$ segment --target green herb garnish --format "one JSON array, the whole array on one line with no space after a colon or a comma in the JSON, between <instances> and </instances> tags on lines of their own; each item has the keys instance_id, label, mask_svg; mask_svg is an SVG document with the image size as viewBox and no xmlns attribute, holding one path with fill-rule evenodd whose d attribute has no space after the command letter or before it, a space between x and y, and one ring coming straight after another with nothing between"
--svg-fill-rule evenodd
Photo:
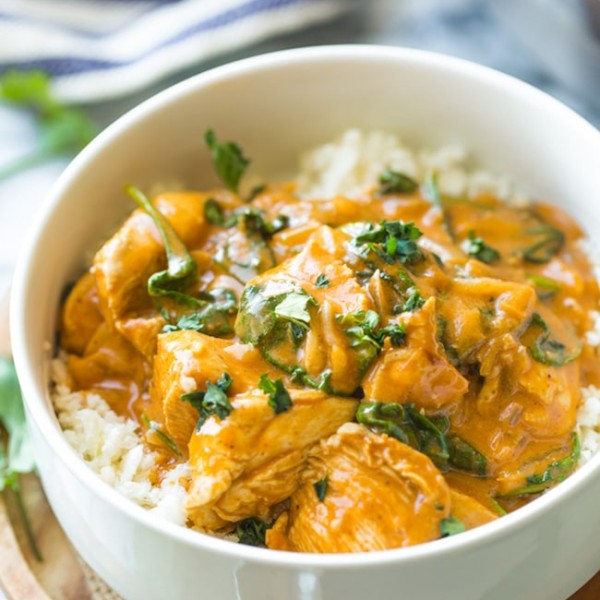
<instances>
[{"instance_id":1,"label":"green herb garnish","mask_svg":"<svg viewBox=\"0 0 600 600\"><path fill-rule=\"evenodd\" d=\"M526 278L536 286L536 291L539 298L543 300L553 297L561 288L560 282L544 276L536 275L531 275Z\"/></svg>"},{"instance_id":2,"label":"green herb garnish","mask_svg":"<svg viewBox=\"0 0 600 600\"><path fill-rule=\"evenodd\" d=\"M466 527L461 521L451 515L440 522L440 534L442 538L458 534L466 531Z\"/></svg>"},{"instance_id":3,"label":"green herb garnish","mask_svg":"<svg viewBox=\"0 0 600 600\"><path fill-rule=\"evenodd\" d=\"M262 374L259 381L258 386L259 389L269 396L268 404L273 410L276 415L286 411L292 406L292 400L290 394L286 389L281 378L274 380L269 379L268 374Z\"/></svg>"},{"instance_id":4,"label":"green herb garnish","mask_svg":"<svg viewBox=\"0 0 600 600\"><path fill-rule=\"evenodd\" d=\"M329 478L326 474L322 479L315 483L313 485L316 495L320 502L323 502L327 493L328 487L328 482Z\"/></svg>"},{"instance_id":5,"label":"green herb garnish","mask_svg":"<svg viewBox=\"0 0 600 600\"><path fill-rule=\"evenodd\" d=\"M236 224L237 218L233 216L226 220L222 207L215 198L210 198L205 201L203 210L205 219L211 224L227 228Z\"/></svg>"},{"instance_id":6,"label":"green herb garnish","mask_svg":"<svg viewBox=\"0 0 600 600\"><path fill-rule=\"evenodd\" d=\"M322 273L317 276L315 283L315 287L319 288L323 288L328 287L331 285L329 279Z\"/></svg>"},{"instance_id":7,"label":"green herb garnish","mask_svg":"<svg viewBox=\"0 0 600 600\"><path fill-rule=\"evenodd\" d=\"M371 251L389 264L399 261L404 264L411 265L423 260L425 256L415 241L422 236L421 231L412 223L404 223L400 221L383 221L379 225L367 224L366 231L356 236L352 242L355 247L359 248L360 255L364 257Z\"/></svg>"},{"instance_id":8,"label":"green herb garnish","mask_svg":"<svg viewBox=\"0 0 600 600\"><path fill-rule=\"evenodd\" d=\"M353 339L351 347L355 348L359 347L370 346L377 350L381 350L385 338L389 336L392 346L400 346L404 344L406 340L406 328L403 323L395 324L378 329L380 321L380 317L378 313L372 310L368 310L344 315L338 315L337 319L342 326L346 326L345 333Z\"/></svg>"},{"instance_id":9,"label":"green herb garnish","mask_svg":"<svg viewBox=\"0 0 600 600\"><path fill-rule=\"evenodd\" d=\"M559 367L569 363L576 359L580 355L581 348L571 354L567 353L566 346L557 340L550 339L551 331L550 327L539 313L535 312L532 316L526 333L537 330L540 332L528 349L531 355L536 361L549 366Z\"/></svg>"},{"instance_id":10,"label":"green herb garnish","mask_svg":"<svg viewBox=\"0 0 600 600\"><path fill-rule=\"evenodd\" d=\"M210 129L205 132L204 140L210 150L213 164L216 171L223 184L232 192L238 193L240 180L248 166L250 161L244 157L241 149L235 142L218 142L213 131Z\"/></svg>"},{"instance_id":11,"label":"green herb garnish","mask_svg":"<svg viewBox=\"0 0 600 600\"><path fill-rule=\"evenodd\" d=\"M393 311L397 314L403 312L413 312L418 309L422 307L425 302L425 300L421 295L420 291L413 288L405 302L401 305L397 311L395 306Z\"/></svg>"},{"instance_id":12,"label":"green herb garnish","mask_svg":"<svg viewBox=\"0 0 600 600\"><path fill-rule=\"evenodd\" d=\"M229 401L227 394L232 384L233 380L227 373L223 373L216 383L207 382L205 391L196 391L183 394L180 398L182 401L189 402L192 406L198 410L200 416L196 426L196 432L198 433L205 422L209 417L215 415L222 420L226 418L231 412L233 408Z\"/></svg>"},{"instance_id":13,"label":"green herb garnish","mask_svg":"<svg viewBox=\"0 0 600 600\"><path fill-rule=\"evenodd\" d=\"M528 262L536 264L543 264L549 262L551 258L560 252L565 242L565 237L562 231L545 224L531 229L527 233L533 235L540 235L541 239L528 247L522 251L523 259Z\"/></svg>"},{"instance_id":14,"label":"green herb garnish","mask_svg":"<svg viewBox=\"0 0 600 600\"><path fill-rule=\"evenodd\" d=\"M490 264L500 259L501 257L500 253L495 249L485 243L481 237L476 237L475 231L469 231L467 240L465 243L465 249L468 254L487 264Z\"/></svg>"},{"instance_id":15,"label":"green herb garnish","mask_svg":"<svg viewBox=\"0 0 600 600\"><path fill-rule=\"evenodd\" d=\"M274 313L278 318L289 321L305 330L309 328L311 318L307 308L312 305L316 307L317 301L311 296L302 290L298 292L292 292L288 294L275 306Z\"/></svg>"},{"instance_id":16,"label":"green herb garnish","mask_svg":"<svg viewBox=\"0 0 600 600\"><path fill-rule=\"evenodd\" d=\"M13 362L8 357L0 356L0 493L8 489L14 494L19 514L23 524L26 537L33 554L38 561L42 561L41 553L37 544L23 498L19 476L34 470L35 466L32 449L28 433L21 393ZM8 444L5 448L2 432L2 426L8 434Z\"/></svg>"},{"instance_id":17,"label":"green herb garnish","mask_svg":"<svg viewBox=\"0 0 600 600\"><path fill-rule=\"evenodd\" d=\"M178 446L174 440L159 427L158 423L149 419L145 414L141 414L141 419L142 423L150 430L154 432L164 445L168 447L172 452L178 456L183 456Z\"/></svg>"},{"instance_id":18,"label":"green herb garnish","mask_svg":"<svg viewBox=\"0 0 600 600\"><path fill-rule=\"evenodd\" d=\"M97 129L90 119L80 111L66 106L59 102L52 96L49 75L41 71L23 71L9 70L0 77L0 100L33 111L38 119L40 127L40 147L0 170L0 180L5 179L17 173L61 154L75 154L88 144L96 135Z\"/></svg>"},{"instance_id":19,"label":"green herb garnish","mask_svg":"<svg viewBox=\"0 0 600 600\"><path fill-rule=\"evenodd\" d=\"M387 168L379 177L379 187L378 192L381 194L388 194L393 193L408 194L413 192L418 188L418 184L415 180L408 176L399 172Z\"/></svg>"},{"instance_id":20,"label":"green herb garnish","mask_svg":"<svg viewBox=\"0 0 600 600\"><path fill-rule=\"evenodd\" d=\"M238 537L239 543L252 546L265 546L265 540L266 532L270 527L264 521L256 517L251 517L239 522L236 526L235 533Z\"/></svg>"},{"instance_id":21,"label":"green herb garnish","mask_svg":"<svg viewBox=\"0 0 600 600\"><path fill-rule=\"evenodd\" d=\"M384 433L420 451L430 457L440 470L447 471L452 468L474 474L481 477L487 474L487 461L484 456L462 438L449 432L449 419L442 415L428 416L418 410L411 404L390 403L362 401L357 409L356 420L378 433Z\"/></svg>"},{"instance_id":22,"label":"green herb garnish","mask_svg":"<svg viewBox=\"0 0 600 600\"><path fill-rule=\"evenodd\" d=\"M258 236L264 240L268 240L277 233L288 227L289 223L289 218L285 215L279 215L270 222L265 219L263 213L255 208L245 207L236 211L236 216L243 227L248 234Z\"/></svg>"},{"instance_id":23,"label":"green herb garnish","mask_svg":"<svg viewBox=\"0 0 600 600\"><path fill-rule=\"evenodd\" d=\"M500 498L505 498L517 496L537 494L546 490L555 484L563 481L568 477L578 464L581 454L581 447L579 437L576 432L573 432L571 450L569 455L562 459L553 461L542 474L537 474L527 477L527 486L505 494L499 495Z\"/></svg>"},{"instance_id":24,"label":"green herb garnish","mask_svg":"<svg viewBox=\"0 0 600 600\"><path fill-rule=\"evenodd\" d=\"M183 294L180 290L188 285L190 278L197 273L197 265L180 238L166 218L155 208L142 191L132 185L126 185L125 191L153 221L159 232L165 247L167 259L167 269L153 274L148 281L148 293L153 297L170 297L184 303L197 302L194 298Z\"/></svg>"},{"instance_id":25,"label":"green herb garnish","mask_svg":"<svg viewBox=\"0 0 600 600\"><path fill-rule=\"evenodd\" d=\"M204 333L212 336L221 337L230 334L233 330L231 319L237 312L238 303L234 292L227 288L216 288L202 294L198 302L205 302L204 306L198 307L193 313L182 315L175 324L169 323L163 326L162 331L164 333L182 330L191 330Z\"/></svg>"},{"instance_id":26,"label":"green herb garnish","mask_svg":"<svg viewBox=\"0 0 600 600\"><path fill-rule=\"evenodd\" d=\"M423 195L430 203L439 208L442 209L442 202L441 197L439 191L437 179L437 173L431 171L426 173L423 184Z\"/></svg>"}]
</instances>

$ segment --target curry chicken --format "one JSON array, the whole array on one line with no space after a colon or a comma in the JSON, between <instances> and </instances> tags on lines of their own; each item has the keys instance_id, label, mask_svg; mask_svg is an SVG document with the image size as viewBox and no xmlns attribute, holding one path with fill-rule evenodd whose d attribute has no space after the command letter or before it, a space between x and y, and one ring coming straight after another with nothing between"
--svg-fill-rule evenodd
<instances>
[{"instance_id":1,"label":"curry chicken","mask_svg":"<svg viewBox=\"0 0 600 600\"><path fill-rule=\"evenodd\" d=\"M575 418L582 386L598 382L598 357L585 338L599 299L598 283L580 246L581 228L559 208L540 203L514 207L486 194L473 199L442 197L431 174L421 185L401 173L385 171L378 184L357 198L303 199L293 183L262 186L244 197L237 191L238 178L223 178L227 189L160 194L151 201L133 186L127 190L139 207L97 253L92 266L71 289L61 311L60 342L75 389L99 393L117 414L137 421L146 446L157 454L156 482L180 462L190 461L186 506L189 526L211 533L236 533L241 542L299 552L353 552L396 548L430 541L484 524L527 503L571 474L580 457Z\"/></svg>"}]
</instances>

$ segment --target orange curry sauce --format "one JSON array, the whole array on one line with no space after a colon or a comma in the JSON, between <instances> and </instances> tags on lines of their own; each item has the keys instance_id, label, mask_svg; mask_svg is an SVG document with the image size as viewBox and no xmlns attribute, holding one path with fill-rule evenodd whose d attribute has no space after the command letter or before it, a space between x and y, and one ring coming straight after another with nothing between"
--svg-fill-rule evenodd
<instances>
[{"instance_id":1,"label":"orange curry sauce","mask_svg":"<svg viewBox=\"0 0 600 600\"><path fill-rule=\"evenodd\" d=\"M148 280L167 266L163 240L151 217L139 208L97 254L92 267L71 290L62 310L60 333L74 389L100 394L117 414L138 420L146 444L163 457L156 475L181 461L190 460L187 506L190 524L206 531L229 532L241 521L255 517L272 525L265 536L268 547L313 552L342 552L399 547L440 538L457 519L466 529L482 524L533 499L569 474L577 464L576 414L582 386L599 383L598 356L584 336L592 326L590 311L599 308L599 289L588 260L577 245L582 230L562 210L542 203L516 208L485 194L473 200L443 198L439 206L420 192L383 194L375 190L356 199L301 200L291 184L268 187L249 203L227 191L164 193L152 201L180 238L198 267L178 286L178 293L201 300L196 306L173 295L150 297ZM207 412L201 424L198 405L180 398L187 393L206 393L225 373L231 378L226 413ZM269 391L258 386L263 374L273 383L280 379L292 405L276 409ZM223 298L236 301L224 309Z\"/></svg>"}]
</instances>

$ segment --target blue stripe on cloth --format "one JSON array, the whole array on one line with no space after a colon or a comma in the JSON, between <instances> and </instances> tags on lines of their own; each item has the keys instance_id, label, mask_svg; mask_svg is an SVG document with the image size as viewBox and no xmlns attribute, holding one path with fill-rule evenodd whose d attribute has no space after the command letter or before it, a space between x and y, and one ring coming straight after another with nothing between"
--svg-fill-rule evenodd
<instances>
[{"instance_id":1,"label":"blue stripe on cloth","mask_svg":"<svg viewBox=\"0 0 600 600\"><path fill-rule=\"evenodd\" d=\"M317 4L329 0L251 0L246 3L202 21L188 29L192 35L206 30L225 26L254 14L294 4ZM98 33L77 28L64 23L53 25L55 30L78 35L82 37L81 43L85 43L85 38L91 41L100 40L107 41L112 36L128 28L130 24L126 23L118 27L114 27L108 32ZM186 39L189 35L184 31L174 38L156 46L150 51L131 61L106 61L107 65L98 68L109 68L111 64L115 66L129 64L147 56L155 51ZM112 0L112 2L147 6L146 14L153 12L164 4L177 4L182 0ZM42 26L49 26L46 22L31 15L24 16L0 11L0 20L21 23L36 23ZM36 59L25 62L11 63L11 67L28 64L35 64L39 61ZM65 71L60 74L76 74L94 67L79 69L75 71ZM46 59L49 61L62 60L69 62L80 60L73 57L66 57L62 59ZM8 63L0 62L0 69L3 65L10 65ZM89 60L90 64L103 61ZM47 60L40 58L40 62ZM59 74L57 70L52 72Z\"/></svg>"}]
</instances>

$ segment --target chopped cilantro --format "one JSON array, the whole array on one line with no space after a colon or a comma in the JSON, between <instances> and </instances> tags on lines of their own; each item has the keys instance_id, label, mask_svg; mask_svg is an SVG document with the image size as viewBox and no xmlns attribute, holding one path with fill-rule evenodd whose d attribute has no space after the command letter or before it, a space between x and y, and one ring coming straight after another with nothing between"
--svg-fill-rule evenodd
<instances>
[{"instance_id":1,"label":"chopped cilantro","mask_svg":"<svg viewBox=\"0 0 600 600\"><path fill-rule=\"evenodd\" d=\"M274 380L269 379L268 374L262 374L258 384L258 388L265 393L269 395L268 405L272 408L275 414L279 414L288 410L292 405L292 400L290 394L286 389L281 378Z\"/></svg>"},{"instance_id":2,"label":"chopped cilantro","mask_svg":"<svg viewBox=\"0 0 600 600\"><path fill-rule=\"evenodd\" d=\"M393 193L408 194L414 192L418 187L418 183L410 177L402 173L387 168L379 177L379 187L378 192L381 194L388 194Z\"/></svg>"},{"instance_id":3,"label":"chopped cilantro","mask_svg":"<svg viewBox=\"0 0 600 600\"><path fill-rule=\"evenodd\" d=\"M418 309L422 307L426 300L421 296L420 290L413 288L405 302L400 306L400 312L413 312Z\"/></svg>"},{"instance_id":4,"label":"chopped cilantro","mask_svg":"<svg viewBox=\"0 0 600 600\"><path fill-rule=\"evenodd\" d=\"M400 221L383 221L378 225L368 224L367 230L353 239L353 244L360 249L361 257L372 252L389 264L393 264L397 260L404 264L414 264L424 259L424 254L415 242L423 233L412 223L404 223Z\"/></svg>"},{"instance_id":5,"label":"chopped cilantro","mask_svg":"<svg viewBox=\"0 0 600 600\"><path fill-rule=\"evenodd\" d=\"M327 493L328 487L328 475L325 475L322 479L313 484L314 489L317 496L320 502L323 502Z\"/></svg>"},{"instance_id":6,"label":"chopped cilantro","mask_svg":"<svg viewBox=\"0 0 600 600\"><path fill-rule=\"evenodd\" d=\"M225 186L231 191L237 193L239 188L239 183L241 178L248 166L250 161L244 157L241 149L235 142L218 142L212 129L205 131L204 140L211 153L213 165L219 177Z\"/></svg>"},{"instance_id":7,"label":"chopped cilantro","mask_svg":"<svg viewBox=\"0 0 600 600\"><path fill-rule=\"evenodd\" d=\"M22 156L15 161L0 169L0 181L57 155L76 153L88 144L96 135L98 129L89 118L80 110L66 106L56 100L51 93L51 80L46 72L35 70L29 71L9 70L0 76L0 100L33 111L39 122L40 146L33 151Z\"/></svg>"},{"instance_id":8,"label":"chopped cilantro","mask_svg":"<svg viewBox=\"0 0 600 600\"><path fill-rule=\"evenodd\" d=\"M549 366L558 367L562 366L574 360L579 356L581 348L571 354L567 353L566 346L557 340L550 339L551 330L549 326L539 313L535 312L531 318L526 334L532 332L539 331L539 334L528 348L531 355L536 361Z\"/></svg>"},{"instance_id":9,"label":"chopped cilantro","mask_svg":"<svg viewBox=\"0 0 600 600\"><path fill-rule=\"evenodd\" d=\"M315 287L320 288L330 287L330 282L328 278L322 273L317 276L315 284Z\"/></svg>"},{"instance_id":10,"label":"chopped cilantro","mask_svg":"<svg viewBox=\"0 0 600 600\"><path fill-rule=\"evenodd\" d=\"M565 237L562 231L546 224L530 229L527 233L536 236L542 236L540 239L522 251L523 259L528 262L536 264L543 264L549 262L551 258L560 252L565 242Z\"/></svg>"},{"instance_id":11,"label":"chopped cilantro","mask_svg":"<svg viewBox=\"0 0 600 600\"><path fill-rule=\"evenodd\" d=\"M229 401L227 394L232 384L233 380L227 373L223 373L216 383L208 382L205 391L197 391L184 394L179 398L183 401L188 402L198 410L200 416L196 426L196 432L199 432L202 426L209 417L215 415L221 420L226 418L231 412L233 408Z\"/></svg>"},{"instance_id":12,"label":"chopped cilantro","mask_svg":"<svg viewBox=\"0 0 600 600\"><path fill-rule=\"evenodd\" d=\"M175 442L170 436L160 429L158 424L154 421L151 420L144 414L141 415L141 420L148 429L154 432L164 445L168 447L172 452L178 456L183 456L179 448Z\"/></svg>"},{"instance_id":13,"label":"chopped cilantro","mask_svg":"<svg viewBox=\"0 0 600 600\"><path fill-rule=\"evenodd\" d=\"M311 305L317 305L316 300L311 296L302 290L297 292L290 292L275 306L274 313L278 318L286 320L305 330L309 328L311 318L307 308Z\"/></svg>"},{"instance_id":14,"label":"chopped cilantro","mask_svg":"<svg viewBox=\"0 0 600 600\"><path fill-rule=\"evenodd\" d=\"M465 525L458 519L451 515L440 522L440 533L442 538L458 534L466 531Z\"/></svg>"},{"instance_id":15,"label":"chopped cilantro","mask_svg":"<svg viewBox=\"0 0 600 600\"><path fill-rule=\"evenodd\" d=\"M344 315L338 315L337 318L343 326L348 326L346 329L346 334L354 339L351 344L353 348L367 345L374 347L377 351L381 349L385 338L389 337L392 345L397 346L403 345L406 340L406 329L404 323L394 324L381 328L377 330L380 322L380 317L378 313L372 310L368 310Z\"/></svg>"},{"instance_id":16,"label":"chopped cilantro","mask_svg":"<svg viewBox=\"0 0 600 600\"><path fill-rule=\"evenodd\" d=\"M500 259L501 257L500 253L495 249L485 243L481 237L476 237L475 231L468 231L468 239L465 243L465 249L468 254L487 264L490 264Z\"/></svg>"},{"instance_id":17,"label":"chopped cilantro","mask_svg":"<svg viewBox=\"0 0 600 600\"><path fill-rule=\"evenodd\" d=\"M235 533L238 537L239 543L242 544L254 546L264 546L266 533L269 528L266 522L256 517L250 517L239 522L236 527Z\"/></svg>"}]
</instances>

